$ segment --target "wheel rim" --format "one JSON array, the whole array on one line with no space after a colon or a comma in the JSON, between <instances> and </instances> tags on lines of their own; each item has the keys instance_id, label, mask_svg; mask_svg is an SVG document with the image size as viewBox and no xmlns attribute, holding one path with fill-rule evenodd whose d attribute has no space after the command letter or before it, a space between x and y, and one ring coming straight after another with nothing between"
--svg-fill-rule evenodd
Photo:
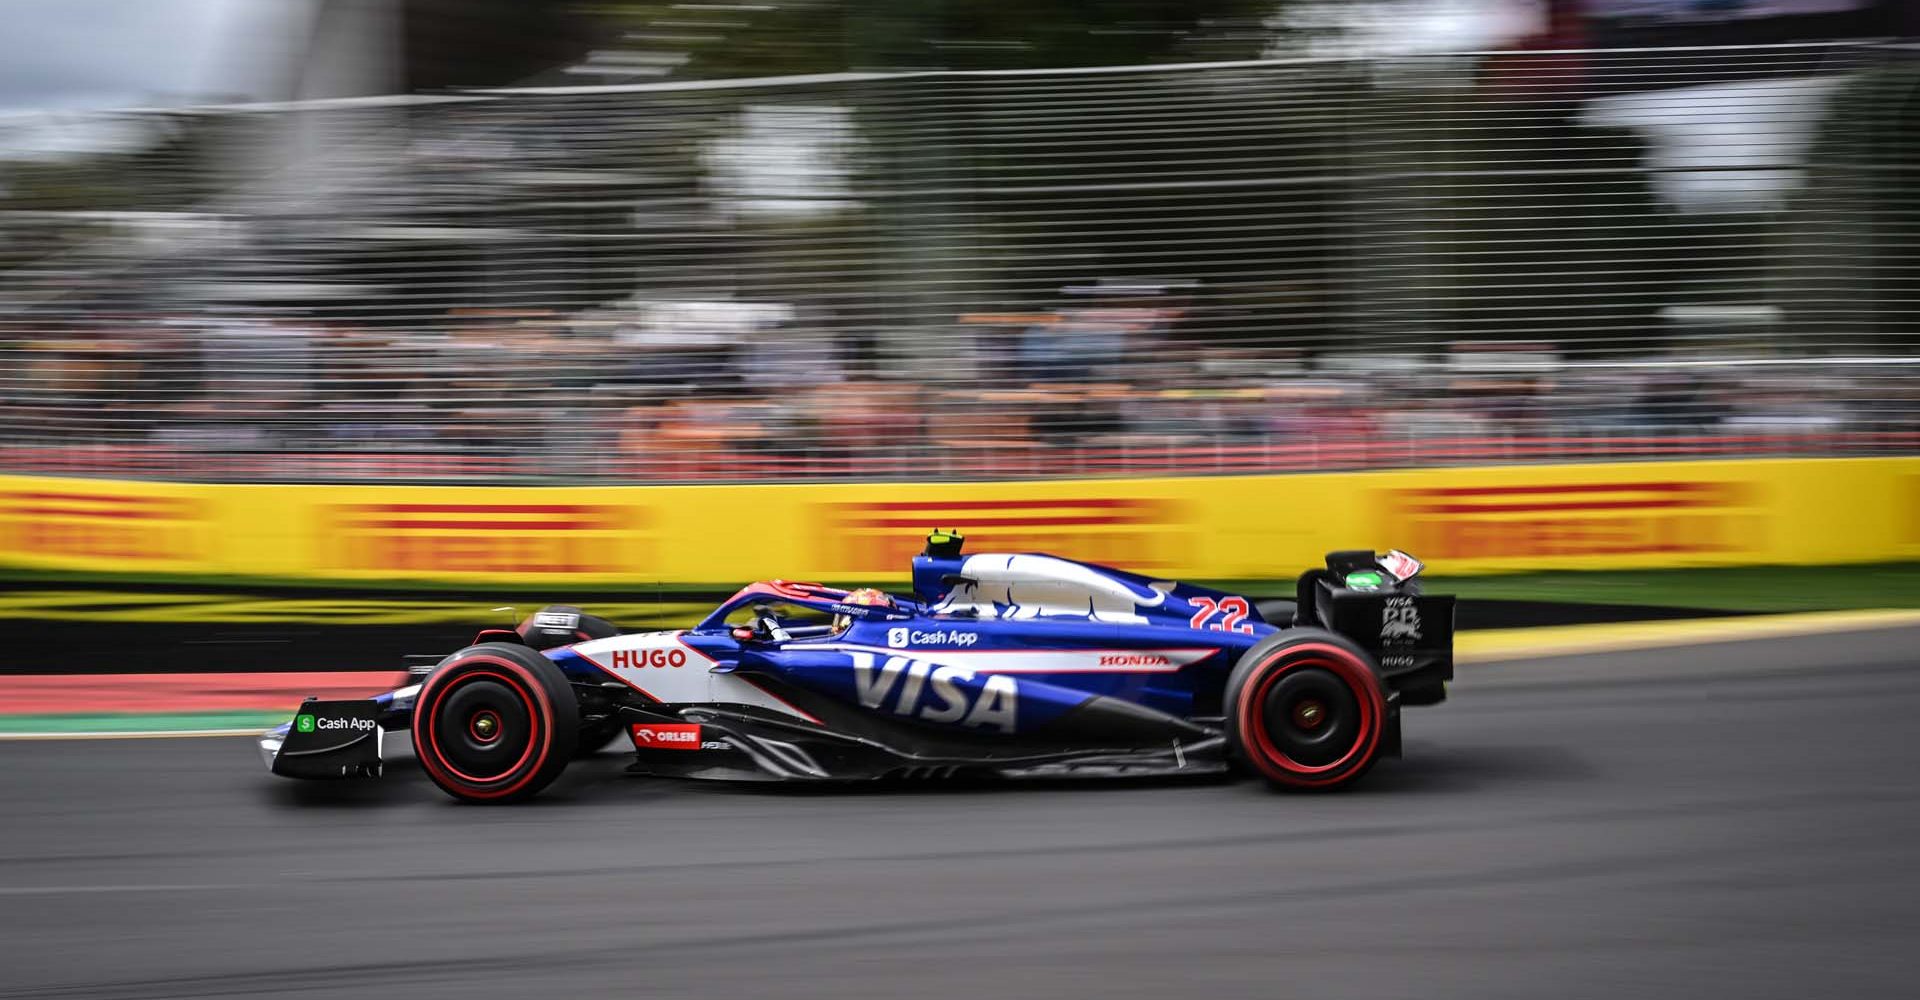
<instances>
[{"instance_id":1,"label":"wheel rim","mask_svg":"<svg viewBox=\"0 0 1920 1000\"><path fill-rule=\"evenodd\" d=\"M1346 682L1331 671L1318 667L1305 667L1281 673L1262 687L1260 707L1262 727L1271 746L1290 769L1327 767L1338 763L1353 753L1364 733L1361 705Z\"/></svg>"},{"instance_id":2,"label":"wheel rim","mask_svg":"<svg viewBox=\"0 0 1920 1000\"><path fill-rule=\"evenodd\" d=\"M498 740L501 734L501 720L497 713L489 709L482 709L473 713L468 722L469 733L474 740L482 744L490 744Z\"/></svg>"},{"instance_id":3,"label":"wheel rim","mask_svg":"<svg viewBox=\"0 0 1920 1000\"><path fill-rule=\"evenodd\" d=\"M426 719L431 749L439 764L453 777L468 784L481 785L502 781L516 774L532 756L541 736L541 724L531 708L532 701L521 682L507 674L482 670L457 676L435 691Z\"/></svg>"},{"instance_id":4,"label":"wheel rim","mask_svg":"<svg viewBox=\"0 0 1920 1000\"><path fill-rule=\"evenodd\" d=\"M1379 743L1386 708L1368 667L1341 648L1325 645L1307 645L1281 651L1261 667L1236 707L1243 746L1250 761L1275 781L1302 786L1333 784L1370 757Z\"/></svg>"}]
</instances>

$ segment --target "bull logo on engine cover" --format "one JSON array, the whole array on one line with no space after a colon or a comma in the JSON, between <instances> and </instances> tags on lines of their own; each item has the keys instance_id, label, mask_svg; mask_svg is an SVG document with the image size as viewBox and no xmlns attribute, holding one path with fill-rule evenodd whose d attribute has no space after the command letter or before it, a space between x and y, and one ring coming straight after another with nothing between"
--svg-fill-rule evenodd
<instances>
[{"instance_id":1,"label":"bull logo on engine cover","mask_svg":"<svg viewBox=\"0 0 1920 1000\"><path fill-rule=\"evenodd\" d=\"M1383 605L1380 637L1383 642L1395 644L1412 644L1421 642L1423 625L1416 602L1410 597L1389 597Z\"/></svg>"}]
</instances>

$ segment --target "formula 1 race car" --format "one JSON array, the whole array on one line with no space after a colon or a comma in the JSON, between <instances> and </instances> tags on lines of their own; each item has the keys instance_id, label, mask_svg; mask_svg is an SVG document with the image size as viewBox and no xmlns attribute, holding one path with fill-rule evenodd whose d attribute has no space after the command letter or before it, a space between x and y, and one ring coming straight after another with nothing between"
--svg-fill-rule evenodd
<instances>
[{"instance_id":1,"label":"formula 1 race car","mask_svg":"<svg viewBox=\"0 0 1920 1000\"><path fill-rule=\"evenodd\" d=\"M747 585L690 629L626 634L575 607L548 606L514 628L482 631L472 645L445 657L409 657L420 683L362 701L309 701L259 743L273 774L304 778L377 776L383 767L388 734L411 729L411 750L430 779L457 800L501 803L534 796L580 754L630 742L637 772L710 779L845 780L983 773L1012 776L1206 773L1241 766L1280 788L1329 789L1353 783L1381 756L1400 753L1400 708L1439 702L1452 675L1453 598L1420 593L1420 562L1401 552L1338 551L1298 579L1295 601L1256 602L1242 596L1040 554L964 554L958 533L936 531L912 563L913 599L778 580Z\"/></svg>"}]
</instances>

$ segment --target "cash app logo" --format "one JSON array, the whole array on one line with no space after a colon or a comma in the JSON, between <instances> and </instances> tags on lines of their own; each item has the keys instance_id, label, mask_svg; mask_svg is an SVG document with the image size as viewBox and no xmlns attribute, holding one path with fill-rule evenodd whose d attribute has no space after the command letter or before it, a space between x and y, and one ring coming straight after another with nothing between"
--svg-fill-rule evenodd
<instances>
[{"instance_id":1,"label":"cash app logo","mask_svg":"<svg viewBox=\"0 0 1920 1000\"><path fill-rule=\"evenodd\" d=\"M314 715L302 713L297 716L295 722L295 730L302 733L311 733L315 731L316 722Z\"/></svg>"}]
</instances>

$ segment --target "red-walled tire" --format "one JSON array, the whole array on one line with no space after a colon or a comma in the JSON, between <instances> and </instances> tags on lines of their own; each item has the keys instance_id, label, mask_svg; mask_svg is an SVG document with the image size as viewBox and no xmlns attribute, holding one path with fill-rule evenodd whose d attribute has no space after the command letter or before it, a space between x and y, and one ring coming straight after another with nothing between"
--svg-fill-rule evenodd
<instances>
[{"instance_id":1,"label":"red-walled tire","mask_svg":"<svg viewBox=\"0 0 1920 1000\"><path fill-rule=\"evenodd\" d=\"M538 652L506 642L471 646L449 656L425 680L416 699L412 735L417 758L431 780L453 798L473 803L504 803L529 799L553 781L575 755L580 716L573 691L558 667Z\"/></svg>"},{"instance_id":2,"label":"red-walled tire","mask_svg":"<svg viewBox=\"0 0 1920 1000\"><path fill-rule=\"evenodd\" d=\"M1279 789L1330 790L1348 785L1365 774L1379 757L1391 720L1381 678L1365 652L1343 637L1320 629L1287 629L1251 648L1241 659L1230 676L1225 697L1229 745L1235 759Z\"/></svg>"}]
</instances>

